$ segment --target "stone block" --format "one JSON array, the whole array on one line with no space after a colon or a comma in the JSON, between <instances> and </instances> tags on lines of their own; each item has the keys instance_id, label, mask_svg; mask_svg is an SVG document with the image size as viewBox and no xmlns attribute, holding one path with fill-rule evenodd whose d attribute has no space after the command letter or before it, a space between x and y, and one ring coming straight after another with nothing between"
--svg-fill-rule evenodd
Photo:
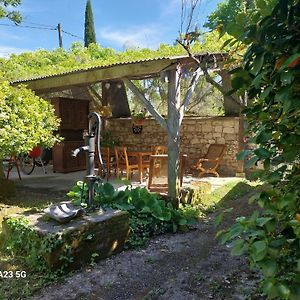
<instances>
[{"instance_id":1,"label":"stone block","mask_svg":"<svg viewBox=\"0 0 300 300\"><path fill-rule=\"evenodd\" d=\"M226 142L225 138L221 137L219 138L217 138L217 143L220 144L225 144Z\"/></svg>"},{"instance_id":2,"label":"stone block","mask_svg":"<svg viewBox=\"0 0 300 300\"><path fill-rule=\"evenodd\" d=\"M223 131L223 127L221 126L215 126L214 129L215 132L221 133Z\"/></svg>"},{"instance_id":3,"label":"stone block","mask_svg":"<svg viewBox=\"0 0 300 300\"><path fill-rule=\"evenodd\" d=\"M221 133L219 132L215 133L214 132L212 136L214 137L212 138L216 138L221 137Z\"/></svg>"},{"instance_id":4,"label":"stone block","mask_svg":"<svg viewBox=\"0 0 300 300\"><path fill-rule=\"evenodd\" d=\"M235 133L234 127L226 127L223 129L223 133Z\"/></svg>"},{"instance_id":5,"label":"stone block","mask_svg":"<svg viewBox=\"0 0 300 300\"><path fill-rule=\"evenodd\" d=\"M210 125L206 125L208 124L202 126L202 131L205 132L212 132L213 131L213 127Z\"/></svg>"},{"instance_id":6,"label":"stone block","mask_svg":"<svg viewBox=\"0 0 300 300\"><path fill-rule=\"evenodd\" d=\"M194 139L190 140L191 145L194 145L199 143L199 139L197 138L192 138Z\"/></svg>"},{"instance_id":7,"label":"stone block","mask_svg":"<svg viewBox=\"0 0 300 300\"><path fill-rule=\"evenodd\" d=\"M97 253L97 259L103 259L121 251L129 234L129 213L117 210L108 210L95 212L76 218L65 224L61 224L55 221L45 220L43 212L24 216L29 222L29 224L41 239L44 237L52 237L56 240L61 240L57 247L44 254L44 258L50 269L57 269L61 267L63 263L61 256L66 254L64 249L68 249L67 257L72 258L69 260L68 269L76 269L91 261L92 254ZM3 227L4 239L14 232L9 232L6 222L11 217L7 216L3 222Z\"/></svg>"}]
</instances>

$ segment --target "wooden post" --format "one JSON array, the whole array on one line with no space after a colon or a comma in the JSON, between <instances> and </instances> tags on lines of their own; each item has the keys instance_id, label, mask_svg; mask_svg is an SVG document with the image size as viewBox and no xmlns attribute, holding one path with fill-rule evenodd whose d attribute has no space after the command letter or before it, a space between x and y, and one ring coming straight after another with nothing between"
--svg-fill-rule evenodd
<instances>
[{"instance_id":1,"label":"wooden post","mask_svg":"<svg viewBox=\"0 0 300 300\"><path fill-rule=\"evenodd\" d=\"M244 138L245 136L245 123L244 118L242 114L240 114L239 120L239 124L238 143L238 153L244 150L245 150L245 146L246 146ZM246 177L244 167L244 159L238 161L236 176L236 177L240 177L244 178Z\"/></svg>"},{"instance_id":2,"label":"wooden post","mask_svg":"<svg viewBox=\"0 0 300 300\"><path fill-rule=\"evenodd\" d=\"M169 71L168 98L168 118L167 122L168 126L168 193L173 203L174 207L179 208L179 198L178 200L180 183L179 178L179 156L180 134L180 68L177 64L177 68Z\"/></svg>"},{"instance_id":3,"label":"wooden post","mask_svg":"<svg viewBox=\"0 0 300 300\"><path fill-rule=\"evenodd\" d=\"M62 48L63 47L62 40L62 32L61 25L59 22L57 28L58 32L59 42L59 47Z\"/></svg>"},{"instance_id":4,"label":"wooden post","mask_svg":"<svg viewBox=\"0 0 300 300\"><path fill-rule=\"evenodd\" d=\"M224 106L225 116L239 116L241 107L240 108L238 96L234 93L231 97L224 95L223 94L224 100ZM222 80L222 85L225 91L228 92L232 89L230 76L226 70L221 70L217 73L221 76ZM233 98L237 101L232 101L234 100L231 98Z\"/></svg>"}]
</instances>

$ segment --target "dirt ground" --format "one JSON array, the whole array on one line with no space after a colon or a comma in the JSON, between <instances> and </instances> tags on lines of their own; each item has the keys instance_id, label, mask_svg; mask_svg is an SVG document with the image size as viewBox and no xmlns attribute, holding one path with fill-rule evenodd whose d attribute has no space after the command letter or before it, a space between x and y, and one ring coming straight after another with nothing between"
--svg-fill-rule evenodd
<instances>
[{"instance_id":1,"label":"dirt ground","mask_svg":"<svg viewBox=\"0 0 300 300\"><path fill-rule=\"evenodd\" d=\"M258 275L249 270L245 257L232 257L226 247L218 244L214 237L216 232L213 223L216 214L211 214L207 219L199 221L195 229L184 233L163 235L154 238L143 248L132 250L128 250L81 270L76 272L62 282L46 287L33 296L32 299L65 299L101 299L108 300L117 299L122 300L137 299L170 299L174 300L205 299L266 299L256 293ZM248 206L247 201L250 195L246 194L241 198L233 201L228 205L234 208L233 213L224 220L223 226L228 227L237 216L249 214L253 208Z\"/></svg>"}]
</instances>

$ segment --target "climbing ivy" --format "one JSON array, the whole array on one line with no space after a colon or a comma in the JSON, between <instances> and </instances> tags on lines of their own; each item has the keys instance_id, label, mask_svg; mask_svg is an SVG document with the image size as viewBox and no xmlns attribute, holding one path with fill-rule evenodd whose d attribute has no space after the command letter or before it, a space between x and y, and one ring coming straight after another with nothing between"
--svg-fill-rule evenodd
<instances>
[{"instance_id":1,"label":"climbing ivy","mask_svg":"<svg viewBox=\"0 0 300 300\"><path fill-rule=\"evenodd\" d=\"M96 44L92 43L88 47L84 47L81 43L76 42L68 49L59 48L52 51L44 50L39 50L32 52L25 52L21 54L14 54L7 58L0 58L0 74L2 78L10 81L35 77L38 76L55 74L68 71L90 67L101 66L124 62L134 61L144 59L151 59L160 57L182 55L186 54L184 49L178 45L173 46L165 44L161 44L156 50L146 49L128 49L122 52L118 52L111 48L104 48ZM222 45L222 41L218 40L218 35L215 33L209 33L204 35L203 39L195 44L192 49L194 53L220 51Z\"/></svg>"}]
</instances>

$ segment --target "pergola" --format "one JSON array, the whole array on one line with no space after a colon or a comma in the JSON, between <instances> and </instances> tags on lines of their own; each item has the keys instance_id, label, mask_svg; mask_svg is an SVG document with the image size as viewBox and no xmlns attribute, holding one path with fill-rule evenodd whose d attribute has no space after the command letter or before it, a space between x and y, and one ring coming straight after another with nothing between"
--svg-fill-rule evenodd
<instances>
[{"instance_id":1,"label":"pergola","mask_svg":"<svg viewBox=\"0 0 300 300\"><path fill-rule=\"evenodd\" d=\"M141 60L132 62L125 62L102 66L98 66L52 75L16 81L12 85L25 84L37 94L46 97L48 93L79 89L88 95L99 98L103 105L111 104L113 116L119 117L123 116L128 117L130 113L126 95L126 90L124 84L131 90L144 105L160 125L165 129L168 134L168 176L169 196L174 200L178 194L179 146L180 139L179 135L180 127L185 111L193 92L199 78L203 73L203 69L196 62L193 58L187 55L175 56ZM168 114L166 119L162 117L152 104L150 99L147 99L132 80L142 80L161 76L168 78ZM227 56L226 53L206 53L194 55L204 66L205 65L206 70L219 70L224 83L228 81L227 73L222 71L222 63ZM190 84L186 94L182 98L180 94L180 83L183 73L187 70L191 71L192 75ZM237 103L225 97L224 100L226 109L233 114L237 115L239 111L239 107ZM93 86L100 83L105 84L109 83L111 88L108 90L102 87L102 95L98 95ZM230 89L227 83L227 90Z\"/></svg>"}]
</instances>

